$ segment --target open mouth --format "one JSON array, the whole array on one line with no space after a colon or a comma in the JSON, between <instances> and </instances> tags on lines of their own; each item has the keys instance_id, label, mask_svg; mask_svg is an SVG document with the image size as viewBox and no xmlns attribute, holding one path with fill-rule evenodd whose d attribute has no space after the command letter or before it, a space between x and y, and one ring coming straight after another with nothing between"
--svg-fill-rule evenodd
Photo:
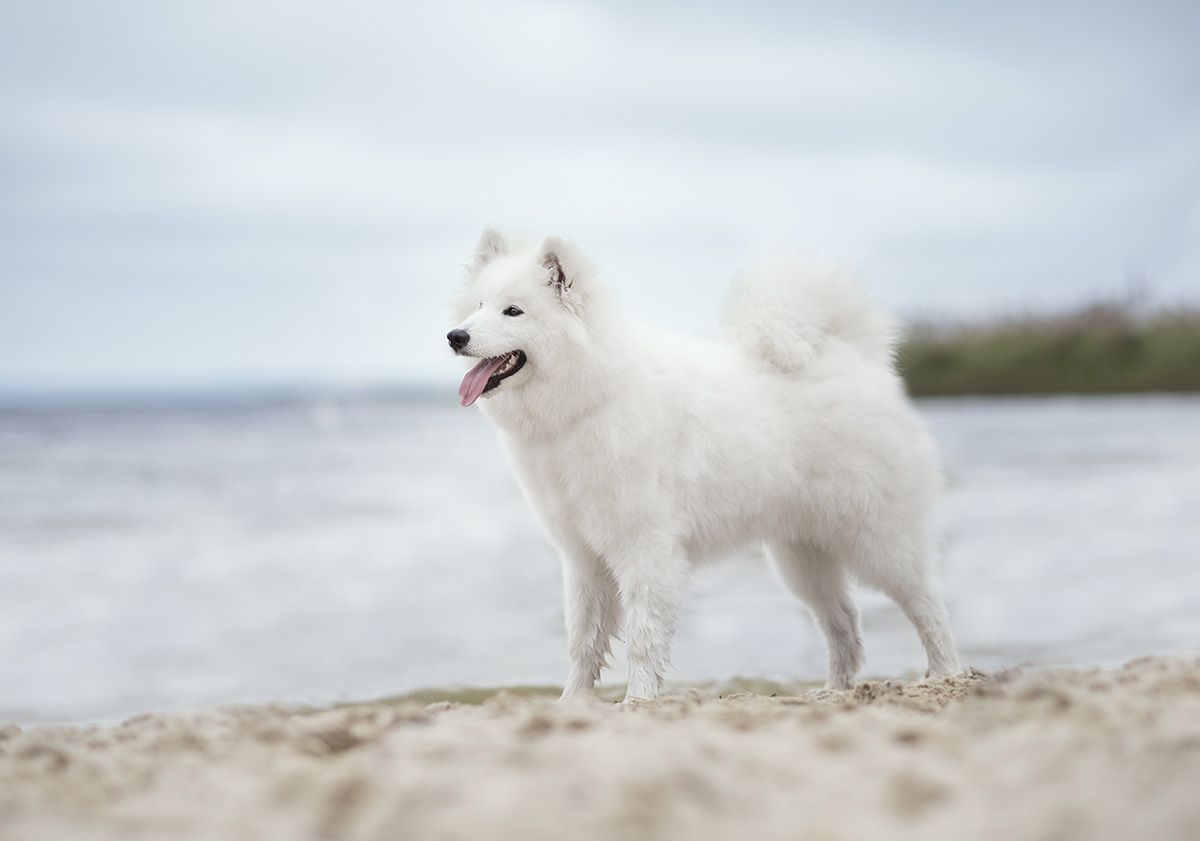
<instances>
[{"instance_id":1,"label":"open mouth","mask_svg":"<svg viewBox=\"0 0 1200 841\"><path fill-rule=\"evenodd\" d=\"M499 356L482 359L463 378L459 391L462 407L470 406L482 395L495 389L505 379L513 375L522 368L526 361L526 354L518 349Z\"/></svg>"}]
</instances>

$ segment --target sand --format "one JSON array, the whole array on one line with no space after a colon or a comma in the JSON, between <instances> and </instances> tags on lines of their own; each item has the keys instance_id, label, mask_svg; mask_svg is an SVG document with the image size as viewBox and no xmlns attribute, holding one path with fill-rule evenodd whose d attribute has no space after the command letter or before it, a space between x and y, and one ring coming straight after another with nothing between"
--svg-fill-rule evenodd
<instances>
[{"instance_id":1,"label":"sand","mask_svg":"<svg viewBox=\"0 0 1200 841\"><path fill-rule=\"evenodd\" d=\"M813 691L795 697L688 692L655 702L622 707L598 701L564 704L500 693L480 705L394 701L312 710L278 707L219 708L186 715L142 715L116 726L0 728L0 839L591 839L852 839L1200 839L1200 659L1147 658L1114 670L1041 671L987 677L975 671L955 678L912 682L865 682L851 692Z\"/></svg>"}]
</instances>

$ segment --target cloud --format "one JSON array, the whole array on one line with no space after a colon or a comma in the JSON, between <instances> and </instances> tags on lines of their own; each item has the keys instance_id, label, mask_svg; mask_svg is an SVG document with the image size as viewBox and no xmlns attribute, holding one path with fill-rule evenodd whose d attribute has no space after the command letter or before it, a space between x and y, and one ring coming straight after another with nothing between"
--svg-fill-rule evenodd
<instances>
[{"instance_id":1,"label":"cloud","mask_svg":"<svg viewBox=\"0 0 1200 841\"><path fill-rule=\"evenodd\" d=\"M0 92L6 111L0 141L0 383L76 385L262 378L438 378L453 370L437 340L446 320L443 298L480 226L490 223L581 239L631 304L678 327L710 330L727 277L755 252L794 248L855 263L901 310L932 315L1061 303L1119 287L1132 274L1144 274L1168 296L1195 294L1200 263L1194 246L1200 210L1200 112L1194 96L1200 60L1188 38L1200 16L1190 4L1013 6L998 10L869 4L838 9L764 3L733 12L727 5L543 4L243 4L6 4L0 24Z\"/></svg>"}]
</instances>

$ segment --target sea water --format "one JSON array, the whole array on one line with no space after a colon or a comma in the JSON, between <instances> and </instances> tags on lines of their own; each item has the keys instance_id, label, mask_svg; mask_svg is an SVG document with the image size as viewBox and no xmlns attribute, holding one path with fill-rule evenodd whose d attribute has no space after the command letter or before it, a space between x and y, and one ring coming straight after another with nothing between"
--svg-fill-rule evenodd
<instances>
[{"instance_id":1,"label":"sea water","mask_svg":"<svg viewBox=\"0 0 1200 841\"><path fill-rule=\"evenodd\" d=\"M0 410L0 723L110 719L141 711L231 702L325 702L392 695L420 688L555 683L566 673L559 567L507 467L495 433L478 411L459 408L451 394L202 397L180 400L25 405ZM964 663L990 671L1030 663L1113 663L1142 654L1200 650L1200 397L939 400L919 404L943 450L948 489L938 514L944 545L937 563ZM750 676L806 683L824 679L824 645L802 607L781 587L764 559L754 552L697 572L675 644L671 683ZM896 608L877 593L861 592L868 676L920 675L925 663L915 634ZM604 679L622 681L621 668Z\"/></svg>"}]
</instances>

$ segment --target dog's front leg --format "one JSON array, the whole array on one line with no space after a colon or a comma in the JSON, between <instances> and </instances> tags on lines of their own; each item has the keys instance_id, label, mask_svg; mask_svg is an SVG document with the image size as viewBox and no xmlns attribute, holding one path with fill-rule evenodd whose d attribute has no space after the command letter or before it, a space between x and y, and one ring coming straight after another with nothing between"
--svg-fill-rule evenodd
<instances>
[{"instance_id":1,"label":"dog's front leg","mask_svg":"<svg viewBox=\"0 0 1200 841\"><path fill-rule=\"evenodd\" d=\"M592 691L609 654L611 639L617 630L620 618L620 608L616 584L609 569L597 555L584 547L577 546L563 553L564 610L571 668L562 695L563 699L588 693Z\"/></svg>"},{"instance_id":2,"label":"dog's front leg","mask_svg":"<svg viewBox=\"0 0 1200 841\"><path fill-rule=\"evenodd\" d=\"M612 568L617 581L623 612L630 673L625 701L656 698L661 689L663 675L669 665L671 642L675 632L681 603L687 584L687 563L682 553L672 546L643 547L617 559Z\"/></svg>"}]
</instances>

